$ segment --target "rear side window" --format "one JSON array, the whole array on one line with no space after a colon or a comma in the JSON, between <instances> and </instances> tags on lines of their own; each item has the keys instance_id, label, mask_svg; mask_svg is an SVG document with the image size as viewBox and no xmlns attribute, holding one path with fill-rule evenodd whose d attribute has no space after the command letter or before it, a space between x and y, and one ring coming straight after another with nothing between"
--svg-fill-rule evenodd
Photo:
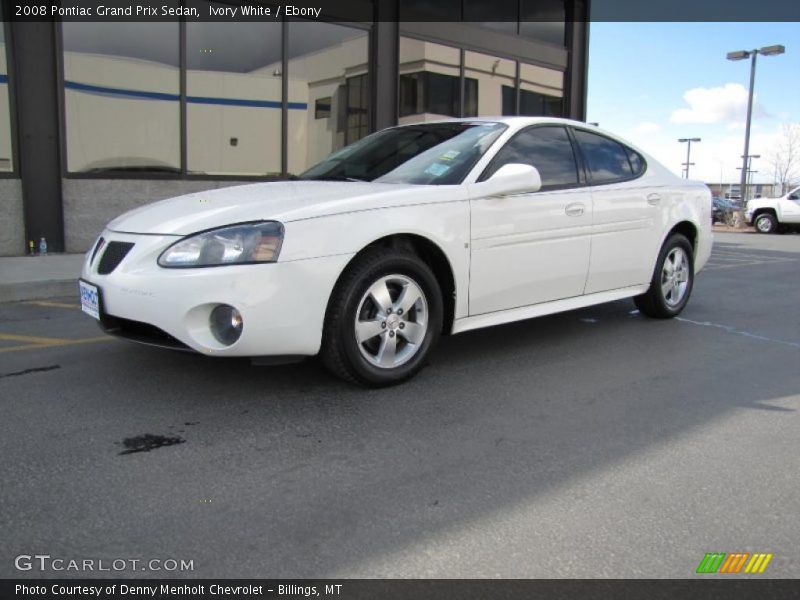
<instances>
[{"instance_id":1,"label":"rear side window","mask_svg":"<svg viewBox=\"0 0 800 600\"><path fill-rule=\"evenodd\" d=\"M565 128L558 126L536 126L522 131L512 138L498 153L480 179L485 180L506 164L518 163L532 165L539 171L542 182L542 189L550 189L578 184L578 172L572 145Z\"/></svg>"},{"instance_id":2,"label":"rear side window","mask_svg":"<svg viewBox=\"0 0 800 600\"><path fill-rule=\"evenodd\" d=\"M631 149L626 147L626 149L634 177L640 175L644 170L644 161L642 157L638 153Z\"/></svg>"},{"instance_id":3,"label":"rear side window","mask_svg":"<svg viewBox=\"0 0 800 600\"><path fill-rule=\"evenodd\" d=\"M597 184L608 183L631 178L636 174L632 168L628 149L619 143L603 136L581 130L574 130L575 136L579 144L591 175L591 184ZM641 159L639 159L641 169Z\"/></svg>"}]
</instances>

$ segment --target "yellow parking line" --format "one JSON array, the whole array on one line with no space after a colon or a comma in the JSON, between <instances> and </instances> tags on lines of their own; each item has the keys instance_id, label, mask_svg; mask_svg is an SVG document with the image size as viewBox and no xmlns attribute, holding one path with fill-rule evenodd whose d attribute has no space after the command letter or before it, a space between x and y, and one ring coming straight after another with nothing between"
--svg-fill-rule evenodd
<instances>
[{"instance_id":1,"label":"yellow parking line","mask_svg":"<svg viewBox=\"0 0 800 600\"><path fill-rule=\"evenodd\" d=\"M115 339L109 336L101 336L92 338L76 339L71 340L67 339L45 338L39 338L37 339L52 340L48 342L33 343L20 346L4 348L0 348L0 353L49 348L69 346L110 341ZM0 334L0 339L4 339L8 334ZM20 338L27 336L14 336Z\"/></svg>"},{"instance_id":2,"label":"yellow parking line","mask_svg":"<svg viewBox=\"0 0 800 600\"><path fill-rule=\"evenodd\" d=\"M68 341L70 341L62 338L55 338L31 336L0 333L0 340L30 342L36 344L43 344L47 345L57 343Z\"/></svg>"},{"instance_id":3,"label":"yellow parking line","mask_svg":"<svg viewBox=\"0 0 800 600\"><path fill-rule=\"evenodd\" d=\"M40 306L45 307L53 307L62 308L77 309L81 307L78 304L74 303L63 303L47 301L29 301L25 304Z\"/></svg>"}]
</instances>

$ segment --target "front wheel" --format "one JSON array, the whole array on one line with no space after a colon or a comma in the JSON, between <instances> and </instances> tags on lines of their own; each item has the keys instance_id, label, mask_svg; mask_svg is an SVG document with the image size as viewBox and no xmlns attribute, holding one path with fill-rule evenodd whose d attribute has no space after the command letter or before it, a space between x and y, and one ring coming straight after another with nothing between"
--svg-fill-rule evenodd
<instances>
[{"instance_id":1,"label":"front wheel","mask_svg":"<svg viewBox=\"0 0 800 600\"><path fill-rule=\"evenodd\" d=\"M775 232L778 227L778 222L774 215L770 213L762 213L756 217L754 225L757 232L766 234Z\"/></svg>"},{"instance_id":2,"label":"front wheel","mask_svg":"<svg viewBox=\"0 0 800 600\"><path fill-rule=\"evenodd\" d=\"M333 292L327 312L323 334L321 358L327 368L340 378L371 387L381 387L396 384L409 379L421 369L427 356L438 339L442 328L443 304L440 290L431 269L415 254L409 251L376 249L357 258L344 274Z\"/></svg>"},{"instance_id":3,"label":"front wheel","mask_svg":"<svg viewBox=\"0 0 800 600\"><path fill-rule=\"evenodd\" d=\"M673 318L681 312L687 303L693 287L694 275L693 249L688 239L681 234L676 233L669 237L662 247L651 282L649 290L644 294L635 297L634 301L637 307L643 314L655 318Z\"/></svg>"}]
</instances>

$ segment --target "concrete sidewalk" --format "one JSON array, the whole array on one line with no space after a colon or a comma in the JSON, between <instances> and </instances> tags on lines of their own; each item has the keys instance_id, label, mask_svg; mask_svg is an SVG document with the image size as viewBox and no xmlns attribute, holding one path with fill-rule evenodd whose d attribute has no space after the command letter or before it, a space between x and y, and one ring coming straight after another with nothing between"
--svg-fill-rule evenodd
<instances>
[{"instance_id":1,"label":"concrete sidewalk","mask_svg":"<svg viewBox=\"0 0 800 600\"><path fill-rule=\"evenodd\" d=\"M50 254L43 256L0 257L0 302L7 302L75 295L77 299L77 281L80 275L84 254Z\"/></svg>"}]
</instances>

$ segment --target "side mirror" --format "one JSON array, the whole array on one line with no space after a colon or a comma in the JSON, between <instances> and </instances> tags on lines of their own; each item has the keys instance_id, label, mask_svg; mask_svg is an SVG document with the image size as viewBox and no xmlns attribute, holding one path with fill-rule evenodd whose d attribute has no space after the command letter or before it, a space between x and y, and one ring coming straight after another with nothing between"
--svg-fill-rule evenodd
<instances>
[{"instance_id":1,"label":"side mirror","mask_svg":"<svg viewBox=\"0 0 800 600\"><path fill-rule=\"evenodd\" d=\"M488 180L475 184L475 188L484 196L504 196L508 195L537 192L541 187L541 177L537 169L531 165L516 163L511 163L503 166L494 173Z\"/></svg>"}]
</instances>

